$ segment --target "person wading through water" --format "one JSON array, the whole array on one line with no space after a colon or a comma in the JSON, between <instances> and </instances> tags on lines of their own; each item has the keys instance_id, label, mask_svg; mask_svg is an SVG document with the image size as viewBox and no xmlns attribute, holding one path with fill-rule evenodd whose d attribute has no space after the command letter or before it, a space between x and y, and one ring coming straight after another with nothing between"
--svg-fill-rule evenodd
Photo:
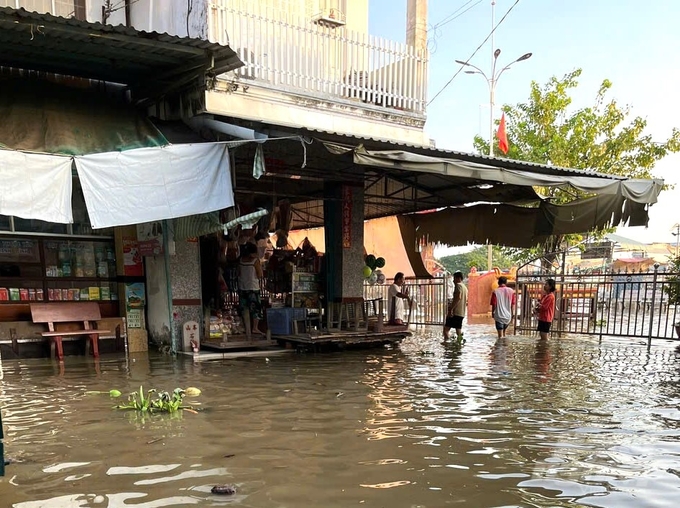
<instances>
[{"instance_id":1,"label":"person wading through water","mask_svg":"<svg viewBox=\"0 0 680 508\"><path fill-rule=\"evenodd\" d=\"M463 275L461 271L456 271L453 277L455 285L453 299L448 309L447 316L443 328L444 340L448 341L450 337L450 329L455 329L457 335L456 340L458 345L462 345L465 341L463 337L462 325L466 313L467 305L467 297L468 293L466 287L463 283Z\"/></svg>"}]
</instances>

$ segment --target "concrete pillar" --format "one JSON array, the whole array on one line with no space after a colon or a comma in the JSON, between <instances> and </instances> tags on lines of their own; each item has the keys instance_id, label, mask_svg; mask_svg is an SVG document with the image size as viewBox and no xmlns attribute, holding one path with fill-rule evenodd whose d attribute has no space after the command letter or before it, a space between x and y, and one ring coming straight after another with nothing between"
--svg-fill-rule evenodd
<instances>
[{"instance_id":1,"label":"concrete pillar","mask_svg":"<svg viewBox=\"0 0 680 508\"><path fill-rule=\"evenodd\" d=\"M171 283L173 341L177 351L192 351L188 341L184 344L183 325L189 321L193 321L199 324L199 331L203 331L203 312L201 286L201 275L199 242L183 240L176 242L175 251L169 257L169 275Z\"/></svg>"},{"instance_id":2,"label":"concrete pillar","mask_svg":"<svg viewBox=\"0 0 680 508\"><path fill-rule=\"evenodd\" d=\"M427 10L428 4L427 0L408 0L407 7L406 44L423 51L427 51Z\"/></svg>"},{"instance_id":3,"label":"concrete pillar","mask_svg":"<svg viewBox=\"0 0 680 508\"><path fill-rule=\"evenodd\" d=\"M364 188L360 185L339 185L335 183L327 183L325 189L324 213L325 229L325 255L327 279L327 297L329 302L346 302L361 301L363 297L363 280L362 269L364 265Z\"/></svg>"}]
</instances>

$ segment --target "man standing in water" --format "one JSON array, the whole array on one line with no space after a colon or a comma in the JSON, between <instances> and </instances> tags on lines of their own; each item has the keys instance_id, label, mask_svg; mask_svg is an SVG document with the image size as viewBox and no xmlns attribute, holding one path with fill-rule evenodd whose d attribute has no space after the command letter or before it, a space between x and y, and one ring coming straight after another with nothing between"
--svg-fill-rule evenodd
<instances>
[{"instance_id":1,"label":"man standing in water","mask_svg":"<svg viewBox=\"0 0 680 508\"><path fill-rule=\"evenodd\" d=\"M513 311L515 303L515 291L507 286L507 277L502 276L498 278L498 287L492 294L490 304L492 308L492 313L495 321L495 325L498 335L498 339L506 338L506 331L513 318Z\"/></svg>"},{"instance_id":2,"label":"man standing in water","mask_svg":"<svg viewBox=\"0 0 680 508\"><path fill-rule=\"evenodd\" d=\"M463 320L465 316L467 307L467 289L463 282L463 276L462 272L458 271L453 275L454 283L454 292L453 299L448 309L447 316L443 327L444 340L448 341L450 337L450 329L455 329L457 335L456 338L458 345L462 345L464 342L462 328Z\"/></svg>"}]
</instances>

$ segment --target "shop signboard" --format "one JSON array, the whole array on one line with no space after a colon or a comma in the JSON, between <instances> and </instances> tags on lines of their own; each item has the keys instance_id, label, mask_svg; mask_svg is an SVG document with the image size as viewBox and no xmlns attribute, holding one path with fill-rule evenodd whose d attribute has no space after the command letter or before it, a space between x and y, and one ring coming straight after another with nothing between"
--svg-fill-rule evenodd
<instances>
[{"instance_id":1,"label":"shop signboard","mask_svg":"<svg viewBox=\"0 0 680 508\"><path fill-rule=\"evenodd\" d=\"M342 246L345 250L351 248L352 240L352 187L346 185L342 187Z\"/></svg>"},{"instance_id":2,"label":"shop signboard","mask_svg":"<svg viewBox=\"0 0 680 508\"><path fill-rule=\"evenodd\" d=\"M154 222L146 223L137 225L137 237L139 249L139 254L142 256L155 256L163 254L163 231L162 224L159 220Z\"/></svg>"},{"instance_id":3,"label":"shop signboard","mask_svg":"<svg viewBox=\"0 0 680 508\"><path fill-rule=\"evenodd\" d=\"M605 259L610 258L612 254L613 246L612 242L606 242L586 243L585 248L581 253L581 259Z\"/></svg>"}]
</instances>

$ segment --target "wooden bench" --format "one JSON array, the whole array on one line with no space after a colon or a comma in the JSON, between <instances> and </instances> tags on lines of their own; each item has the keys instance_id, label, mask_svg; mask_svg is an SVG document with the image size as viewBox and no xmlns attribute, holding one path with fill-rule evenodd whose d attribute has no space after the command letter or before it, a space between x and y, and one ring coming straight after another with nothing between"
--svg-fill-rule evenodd
<instances>
[{"instance_id":1,"label":"wooden bench","mask_svg":"<svg viewBox=\"0 0 680 508\"><path fill-rule=\"evenodd\" d=\"M101 330L93 328L93 322L102 319L98 302L70 302L66 303L32 303L30 306L33 324L47 324L49 330L45 332L38 332L41 336L50 340L51 354L54 359L56 347L56 356L59 361L63 360L63 350L62 339L67 338L84 338L89 346L91 342L93 357L99 357L98 340L100 335L110 334L110 330Z\"/></svg>"}]
</instances>

